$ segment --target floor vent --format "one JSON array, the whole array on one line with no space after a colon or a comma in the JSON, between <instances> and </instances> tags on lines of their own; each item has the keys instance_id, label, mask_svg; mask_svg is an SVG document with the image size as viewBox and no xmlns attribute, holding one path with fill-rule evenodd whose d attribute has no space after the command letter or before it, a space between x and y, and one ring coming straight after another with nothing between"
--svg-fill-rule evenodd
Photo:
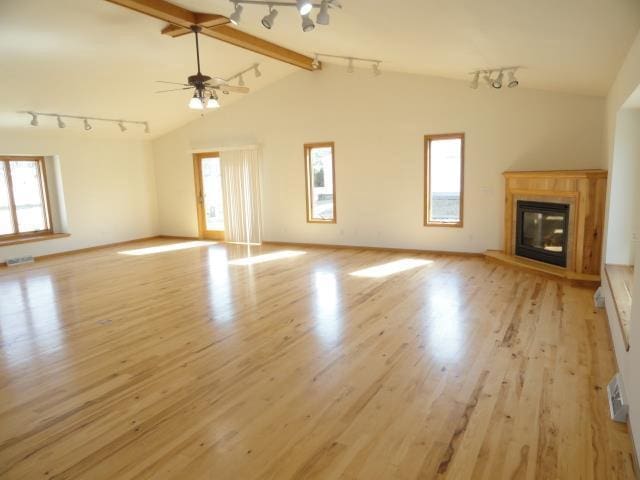
<instances>
[{"instance_id":1,"label":"floor vent","mask_svg":"<svg viewBox=\"0 0 640 480\"><path fill-rule=\"evenodd\" d=\"M17 257L9 259L6 261L6 265L9 266L14 266L27 263L33 263L34 261L34 257L30 255L26 255L28 256Z\"/></svg>"},{"instance_id":2,"label":"floor vent","mask_svg":"<svg viewBox=\"0 0 640 480\"><path fill-rule=\"evenodd\" d=\"M607 388L610 410L611 418L617 422L626 422L628 413L628 403L624 391L621 373L617 373L609 383Z\"/></svg>"}]
</instances>

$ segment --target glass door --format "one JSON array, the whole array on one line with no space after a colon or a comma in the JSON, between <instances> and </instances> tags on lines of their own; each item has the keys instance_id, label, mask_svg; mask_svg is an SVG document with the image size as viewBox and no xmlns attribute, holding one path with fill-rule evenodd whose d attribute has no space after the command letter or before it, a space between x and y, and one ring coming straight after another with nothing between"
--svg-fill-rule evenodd
<instances>
[{"instance_id":1,"label":"glass door","mask_svg":"<svg viewBox=\"0 0 640 480\"><path fill-rule=\"evenodd\" d=\"M194 155L194 168L196 179L196 194L199 230L200 237L215 240L224 240L224 219L222 185L220 162L219 153L202 153Z\"/></svg>"}]
</instances>

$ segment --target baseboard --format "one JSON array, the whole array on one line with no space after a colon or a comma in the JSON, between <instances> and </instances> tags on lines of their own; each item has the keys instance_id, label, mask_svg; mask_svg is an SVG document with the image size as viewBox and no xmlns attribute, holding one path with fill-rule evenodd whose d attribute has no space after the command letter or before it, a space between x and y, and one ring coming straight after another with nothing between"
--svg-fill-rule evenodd
<instances>
[{"instance_id":1,"label":"baseboard","mask_svg":"<svg viewBox=\"0 0 640 480\"><path fill-rule=\"evenodd\" d=\"M183 236L163 235L159 235L155 237L152 238L166 239L175 240L184 240L188 241L201 240L203 239L199 237Z\"/></svg>"},{"instance_id":2,"label":"baseboard","mask_svg":"<svg viewBox=\"0 0 640 480\"><path fill-rule=\"evenodd\" d=\"M268 245L272 245L285 246L290 245L298 247L317 248L351 249L359 249L379 251L397 252L402 253L428 254L451 255L473 257L483 257L482 253L471 252L451 251L416 249L385 247L364 246L337 244L305 243L293 242L287 242L266 240L261 243Z\"/></svg>"},{"instance_id":3,"label":"baseboard","mask_svg":"<svg viewBox=\"0 0 640 480\"><path fill-rule=\"evenodd\" d=\"M146 237L100 245L78 249L68 250L45 255L38 256L33 258L37 261L53 259L70 255L105 249L122 245L148 241L159 238L165 238L158 236L149 236L151 237ZM5 263L0 264L0 268L8 268Z\"/></svg>"}]
</instances>

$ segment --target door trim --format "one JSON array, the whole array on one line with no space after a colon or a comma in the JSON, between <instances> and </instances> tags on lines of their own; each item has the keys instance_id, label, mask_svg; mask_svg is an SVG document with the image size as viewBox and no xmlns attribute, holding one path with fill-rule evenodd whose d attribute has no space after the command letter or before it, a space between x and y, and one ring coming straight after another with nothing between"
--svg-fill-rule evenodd
<instances>
[{"instance_id":1,"label":"door trim","mask_svg":"<svg viewBox=\"0 0 640 480\"><path fill-rule=\"evenodd\" d=\"M195 195L197 214L199 236L201 239L220 240L224 240L224 231L210 231L206 229L206 222L203 202L204 200L202 189L202 182L201 159L206 158L220 157L218 152L193 153L194 178L195 186Z\"/></svg>"}]
</instances>

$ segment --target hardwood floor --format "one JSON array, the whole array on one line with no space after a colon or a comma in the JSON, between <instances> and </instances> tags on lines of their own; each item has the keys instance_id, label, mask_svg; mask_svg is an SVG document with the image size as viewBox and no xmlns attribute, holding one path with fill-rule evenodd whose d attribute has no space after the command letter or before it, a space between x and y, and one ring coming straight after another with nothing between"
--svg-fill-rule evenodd
<instances>
[{"instance_id":1,"label":"hardwood floor","mask_svg":"<svg viewBox=\"0 0 640 480\"><path fill-rule=\"evenodd\" d=\"M107 479L287 479L291 478L346 479L480 479L519 478L577 479L634 478L631 448L626 426L609 421L605 386L615 370L605 315L592 307L592 291L477 258L350 249L289 247L295 254L280 245L250 249L260 263L249 264L246 247L218 244L172 250L178 241L157 241L61 257L0 271L0 477L9 479L66 478ZM152 248L130 256L117 252Z\"/></svg>"}]
</instances>

